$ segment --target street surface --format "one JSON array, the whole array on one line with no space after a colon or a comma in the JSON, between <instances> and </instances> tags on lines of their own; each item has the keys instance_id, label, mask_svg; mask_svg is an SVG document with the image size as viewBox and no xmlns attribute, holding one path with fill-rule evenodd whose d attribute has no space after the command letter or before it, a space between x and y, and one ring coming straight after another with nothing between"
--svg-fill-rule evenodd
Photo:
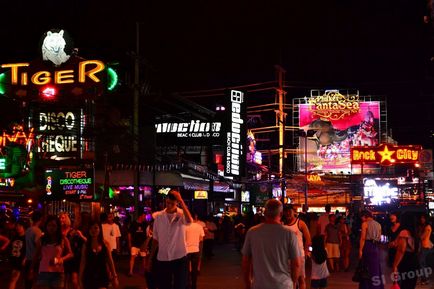
<instances>
[{"instance_id":1,"label":"street surface","mask_svg":"<svg viewBox=\"0 0 434 289\"><path fill-rule=\"evenodd\" d=\"M241 267L241 254L237 252L232 244L216 245L214 252L215 256L210 260L203 260L201 272L198 281L198 289L242 289L243 285ZM117 267L120 280L120 289L147 289L143 275L143 269L140 262L136 262L135 273L133 277L127 277L128 267L128 257L124 256L117 264ZM358 288L358 284L351 281L353 272L340 272L338 273L333 273L329 279L329 289L354 289ZM0 266L0 289L7 288L6 286L9 274L5 266ZM434 287L427 285L423 286L419 285L415 288L426 289L430 289ZM353 263L351 268L355 268L355 255L352 259ZM17 289L23 289L21 281ZM385 285L385 289L390 288L391 283ZM384 275L390 276L388 268Z\"/></svg>"}]
</instances>

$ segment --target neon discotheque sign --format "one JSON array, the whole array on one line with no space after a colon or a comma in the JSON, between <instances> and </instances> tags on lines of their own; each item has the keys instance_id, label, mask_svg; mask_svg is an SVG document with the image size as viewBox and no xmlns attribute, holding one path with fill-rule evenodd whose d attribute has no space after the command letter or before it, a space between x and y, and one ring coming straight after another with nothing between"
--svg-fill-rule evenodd
<instances>
[{"instance_id":1,"label":"neon discotheque sign","mask_svg":"<svg viewBox=\"0 0 434 289\"><path fill-rule=\"evenodd\" d=\"M81 147L81 131L83 128L81 124L82 115L80 111L66 108L44 108L39 110L35 110L33 115L34 119L35 131L38 136L38 152L43 154L47 158L61 158L65 159L70 158L78 158Z\"/></svg>"},{"instance_id":2,"label":"neon discotheque sign","mask_svg":"<svg viewBox=\"0 0 434 289\"><path fill-rule=\"evenodd\" d=\"M60 197L65 197L74 199L87 200L92 200L94 192L94 173L93 169L47 169L45 172L45 190L47 196Z\"/></svg>"}]
</instances>

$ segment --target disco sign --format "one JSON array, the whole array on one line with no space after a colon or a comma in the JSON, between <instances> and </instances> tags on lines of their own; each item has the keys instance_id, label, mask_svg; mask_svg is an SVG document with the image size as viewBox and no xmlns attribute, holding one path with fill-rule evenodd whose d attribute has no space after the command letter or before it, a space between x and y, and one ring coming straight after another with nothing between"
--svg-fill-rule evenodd
<instances>
[{"instance_id":1,"label":"disco sign","mask_svg":"<svg viewBox=\"0 0 434 289\"><path fill-rule=\"evenodd\" d=\"M80 149L81 112L69 109L47 109L45 110L35 111L34 116L35 133L38 139L38 153L41 153L45 158L60 157L65 159L70 158L78 158Z\"/></svg>"},{"instance_id":2,"label":"disco sign","mask_svg":"<svg viewBox=\"0 0 434 289\"><path fill-rule=\"evenodd\" d=\"M47 169L45 172L45 189L47 197L48 196L66 198L70 199L91 200L93 199L94 189L94 173L93 169L63 169Z\"/></svg>"}]
</instances>

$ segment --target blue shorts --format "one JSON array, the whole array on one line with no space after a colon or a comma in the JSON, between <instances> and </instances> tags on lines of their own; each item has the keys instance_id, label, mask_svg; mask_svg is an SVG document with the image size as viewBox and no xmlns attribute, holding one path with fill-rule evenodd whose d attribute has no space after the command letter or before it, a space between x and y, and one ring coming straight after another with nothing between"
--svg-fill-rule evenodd
<instances>
[{"instance_id":1,"label":"blue shorts","mask_svg":"<svg viewBox=\"0 0 434 289\"><path fill-rule=\"evenodd\" d=\"M326 288L327 286L327 278L322 278L324 279L312 279L311 282L311 288Z\"/></svg>"},{"instance_id":2,"label":"blue shorts","mask_svg":"<svg viewBox=\"0 0 434 289\"><path fill-rule=\"evenodd\" d=\"M39 272L36 283L38 286L45 287L59 287L63 288L64 286L65 276L64 278L64 273L58 272Z\"/></svg>"}]
</instances>

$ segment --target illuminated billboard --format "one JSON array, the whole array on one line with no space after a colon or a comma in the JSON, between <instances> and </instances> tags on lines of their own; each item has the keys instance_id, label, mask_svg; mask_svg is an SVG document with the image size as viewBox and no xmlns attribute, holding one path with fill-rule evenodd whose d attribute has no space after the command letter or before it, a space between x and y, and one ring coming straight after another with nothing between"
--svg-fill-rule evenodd
<instances>
[{"instance_id":1,"label":"illuminated billboard","mask_svg":"<svg viewBox=\"0 0 434 289\"><path fill-rule=\"evenodd\" d=\"M324 95L315 97L311 99L305 104L299 104L299 125L301 129L312 132L312 137L300 137L300 148L302 152L303 161L300 168L304 170L304 162L307 161L307 167L309 171L346 172L350 171L350 147L355 146L378 146L380 134L379 128L380 112L380 103L376 101L367 102L363 101L359 101L358 96L344 96L335 91L329 91ZM307 149L307 160L304 159L305 153L305 146ZM307 138L307 144L304 142Z\"/></svg>"},{"instance_id":2,"label":"illuminated billboard","mask_svg":"<svg viewBox=\"0 0 434 289\"><path fill-rule=\"evenodd\" d=\"M351 148L351 164L373 164L388 165L408 163L413 164L417 163L419 160L420 154L422 150L421 146L416 146L410 145L402 146L386 144L383 144L377 147L357 146Z\"/></svg>"},{"instance_id":3,"label":"illuminated billboard","mask_svg":"<svg viewBox=\"0 0 434 289\"><path fill-rule=\"evenodd\" d=\"M204 200L208 199L208 192L206 191L194 191L194 199L206 199Z\"/></svg>"},{"instance_id":4,"label":"illuminated billboard","mask_svg":"<svg viewBox=\"0 0 434 289\"><path fill-rule=\"evenodd\" d=\"M391 204L394 200L398 199L398 188L396 180L387 180L367 178L363 180L364 188L364 200L366 205L376 205Z\"/></svg>"},{"instance_id":5,"label":"illuminated billboard","mask_svg":"<svg viewBox=\"0 0 434 289\"><path fill-rule=\"evenodd\" d=\"M39 108L34 110L33 121L34 119L35 134L37 135L38 143L38 153L44 158L56 159L57 160L75 158L79 158L80 148L80 138L82 127L81 111L79 111L66 108L57 108L43 109Z\"/></svg>"},{"instance_id":6,"label":"illuminated billboard","mask_svg":"<svg viewBox=\"0 0 434 289\"><path fill-rule=\"evenodd\" d=\"M18 98L27 101L56 101L61 100L70 102L77 101L81 101L85 99L94 99L102 94L104 90L104 85L109 90L113 90L117 83L117 75L115 71L100 60L87 60L82 58L77 55L78 51L74 46L73 42L66 31L62 29L53 29L46 32L41 39L40 46L40 52L42 57L31 61L22 61L0 64L0 94Z\"/></svg>"},{"instance_id":7,"label":"illuminated billboard","mask_svg":"<svg viewBox=\"0 0 434 289\"><path fill-rule=\"evenodd\" d=\"M226 133L224 143L225 147L224 152L224 166L225 164L224 176L239 177L244 175L245 164L246 160L247 127L246 120L246 101L244 92L236 90L230 90L229 95L227 97L226 122Z\"/></svg>"},{"instance_id":8,"label":"illuminated billboard","mask_svg":"<svg viewBox=\"0 0 434 289\"><path fill-rule=\"evenodd\" d=\"M61 168L57 169L47 169L45 172L45 190L47 196L52 196L56 198L63 198L85 200L92 200L94 192L94 173L93 169L64 169Z\"/></svg>"},{"instance_id":9,"label":"illuminated billboard","mask_svg":"<svg viewBox=\"0 0 434 289\"><path fill-rule=\"evenodd\" d=\"M220 141L223 135L221 122L210 122L199 120L189 120L191 121L169 122L159 122L155 124L155 128L157 143L157 145L170 145L174 144L193 145L203 145L215 143Z\"/></svg>"}]
</instances>

